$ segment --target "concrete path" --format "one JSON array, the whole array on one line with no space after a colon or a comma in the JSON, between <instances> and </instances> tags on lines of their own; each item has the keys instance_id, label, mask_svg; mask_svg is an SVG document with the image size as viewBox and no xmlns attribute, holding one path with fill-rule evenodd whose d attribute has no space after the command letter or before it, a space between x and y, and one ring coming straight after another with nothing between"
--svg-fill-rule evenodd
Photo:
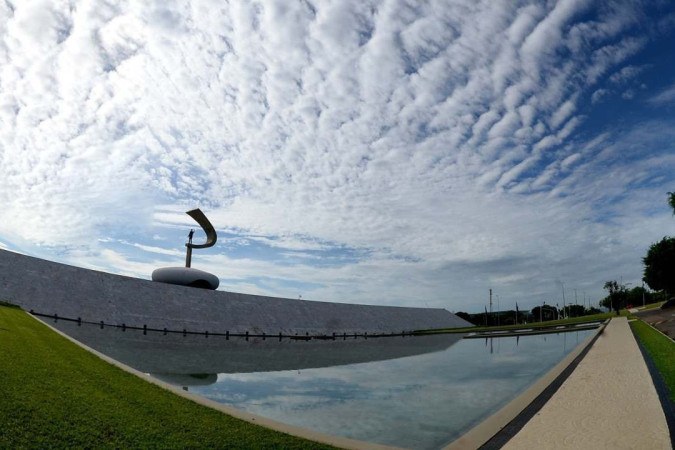
<instances>
[{"instance_id":1,"label":"concrete path","mask_svg":"<svg viewBox=\"0 0 675 450\"><path fill-rule=\"evenodd\" d=\"M671 449L671 442L665 417L646 365L625 317L619 317L611 320L585 357L560 388L544 406L503 448L511 449L537 448L542 449L563 448L586 449Z\"/></svg>"}]
</instances>

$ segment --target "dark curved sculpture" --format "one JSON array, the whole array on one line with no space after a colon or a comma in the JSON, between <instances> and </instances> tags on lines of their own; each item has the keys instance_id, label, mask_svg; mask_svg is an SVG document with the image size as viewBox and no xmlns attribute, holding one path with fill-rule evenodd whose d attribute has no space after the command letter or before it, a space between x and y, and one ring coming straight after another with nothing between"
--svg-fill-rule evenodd
<instances>
[{"instance_id":1,"label":"dark curved sculpture","mask_svg":"<svg viewBox=\"0 0 675 450\"><path fill-rule=\"evenodd\" d=\"M190 234L190 242L186 243L187 250L185 267L190 268L191 264L192 249L194 248L198 249L211 247L217 242L217 235L213 226L204 214L199 208L198 208L185 212L189 215L200 225L206 234L207 239L204 244L192 244L191 239L192 231Z\"/></svg>"},{"instance_id":2,"label":"dark curved sculpture","mask_svg":"<svg viewBox=\"0 0 675 450\"><path fill-rule=\"evenodd\" d=\"M215 290L219 285L219 279L214 275L207 272L191 268L192 249L199 249L211 247L217 242L217 235L213 226L201 210L197 208L186 212L189 215L199 224L206 234L206 241L202 244L193 244L192 241L193 230L189 235L189 242L184 245L187 247L185 267L169 267L157 269L152 273L152 280L159 282L206 289Z\"/></svg>"},{"instance_id":3,"label":"dark curved sculpture","mask_svg":"<svg viewBox=\"0 0 675 450\"><path fill-rule=\"evenodd\" d=\"M204 244L195 244L189 243L185 245L189 248L198 248L196 249L207 248L213 246L217 241L217 235L215 230L213 226L208 219L200 209L198 208L186 212L186 214L190 215L202 228L206 234L207 239Z\"/></svg>"}]
</instances>

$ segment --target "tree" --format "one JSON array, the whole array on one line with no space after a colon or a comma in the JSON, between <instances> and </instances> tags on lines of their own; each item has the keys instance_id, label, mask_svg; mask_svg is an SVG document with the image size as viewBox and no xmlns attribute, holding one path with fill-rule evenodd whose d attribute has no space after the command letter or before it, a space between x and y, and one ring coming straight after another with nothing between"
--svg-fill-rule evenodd
<instances>
[{"instance_id":1,"label":"tree","mask_svg":"<svg viewBox=\"0 0 675 450\"><path fill-rule=\"evenodd\" d=\"M668 202L670 206L673 210L673 214L675 215L675 192L668 192Z\"/></svg>"},{"instance_id":2,"label":"tree","mask_svg":"<svg viewBox=\"0 0 675 450\"><path fill-rule=\"evenodd\" d=\"M551 305L544 305L542 306L536 306L531 310L532 320L536 322L541 321L555 320L559 318L560 313L556 307Z\"/></svg>"},{"instance_id":3,"label":"tree","mask_svg":"<svg viewBox=\"0 0 675 450\"><path fill-rule=\"evenodd\" d=\"M661 241L651 245L646 255L643 259L644 267L643 280L648 284L651 289L659 291L664 290L667 296L675 294L675 237L664 237ZM670 198L673 199L673 193Z\"/></svg>"},{"instance_id":4,"label":"tree","mask_svg":"<svg viewBox=\"0 0 675 450\"><path fill-rule=\"evenodd\" d=\"M593 307L589 307L586 311L586 315L600 314L602 312L600 309Z\"/></svg>"},{"instance_id":5,"label":"tree","mask_svg":"<svg viewBox=\"0 0 675 450\"><path fill-rule=\"evenodd\" d=\"M644 300L644 304L654 303L657 299L655 294L640 286L636 286L631 289L627 290L626 295L626 306L637 306L642 305Z\"/></svg>"},{"instance_id":6,"label":"tree","mask_svg":"<svg viewBox=\"0 0 675 450\"><path fill-rule=\"evenodd\" d=\"M473 319L472 315L469 314L465 312L459 311L461 312L456 312L455 315L475 325L476 325L476 323Z\"/></svg>"},{"instance_id":7,"label":"tree","mask_svg":"<svg viewBox=\"0 0 675 450\"><path fill-rule=\"evenodd\" d=\"M615 280L606 281L603 288L608 291L609 295L605 299L601 300L600 305L611 309L615 310L616 314L619 315L619 310L625 306L627 294L626 287Z\"/></svg>"},{"instance_id":8,"label":"tree","mask_svg":"<svg viewBox=\"0 0 675 450\"><path fill-rule=\"evenodd\" d=\"M582 316L586 314L586 311L584 306L580 305L572 304L574 305L569 305L565 308L567 313L568 317L578 317Z\"/></svg>"}]
</instances>

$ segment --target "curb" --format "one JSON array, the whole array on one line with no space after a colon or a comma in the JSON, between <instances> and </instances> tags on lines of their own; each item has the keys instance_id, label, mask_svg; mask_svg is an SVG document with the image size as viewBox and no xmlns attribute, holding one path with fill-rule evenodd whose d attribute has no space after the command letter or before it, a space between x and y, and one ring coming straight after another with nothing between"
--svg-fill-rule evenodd
<instances>
[{"instance_id":1,"label":"curb","mask_svg":"<svg viewBox=\"0 0 675 450\"><path fill-rule=\"evenodd\" d=\"M208 407L252 424L297 437L346 449L386 450L398 448L336 436L329 435L303 428L290 425L243 411L185 391L168 383L159 380L111 358L104 354L78 341L29 313L25 311L26 315L83 349L96 356L100 359L128 373L136 376L143 381L153 384L170 392L200 405Z\"/></svg>"},{"instance_id":2,"label":"curb","mask_svg":"<svg viewBox=\"0 0 675 450\"><path fill-rule=\"evenodd\" d=\"M509 440L536 414L558 389L585 356L604 329L609 321L609 318L599 327L594 335L590 336L574 350L542 377L517 397L497 412L490 416L456 440L447 445L443 450L461 450L474 448L489 449L495 449L500 448Z\"/></svg>"},{"instance_id":3,"label":"curb","mask_svg":"<svg viewBox=\"0 0 675 450\"><path fill-rule=\"evenodd\" d=\"M649 372L661 404L663 412L665 416L670 435L671 443L671 447L675 448L675 403L669 398L669 390L662 375L657 368L651 356L631 327L631 331L641 353ZM641 321L669 339L671 338L646 322L641 320Z\"/></svg>"}]
</instances>

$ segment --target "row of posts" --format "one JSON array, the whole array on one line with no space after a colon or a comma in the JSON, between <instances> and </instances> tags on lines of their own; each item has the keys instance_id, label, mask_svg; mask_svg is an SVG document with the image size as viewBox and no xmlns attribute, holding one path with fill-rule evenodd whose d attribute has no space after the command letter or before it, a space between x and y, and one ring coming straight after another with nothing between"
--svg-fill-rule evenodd
<instances>
[{"instance_id":1,"label":"row of posts","mask_svg":"<svg viewBox=\"0 0 675 450\"><path fill-rule=\"evenodd\" d=\"M412 336L414 333L410 331L401 331L401 333L391 333L371 334L370 337L366 331L362 334L345 332L341 334L333 332L332 335L322 335L310 336L309 331L304 335L285 335L279 332L278 335L265 333L259 334L252 334L247 331L244 333L230 333L229 330L224 333L209 333L209 331L199 332L189 331L183 327L183 331L169 330L165 327L162 329L148 328L145 323L142 327L127 326L124 322L120 325L106 324L102 321L98 322L84 321L79 316L75 319L70 318L60 317L56 314L51 315L35 312L31 308L30 313L35 316L45 317L54 319L55 324L59 320L66 321L77 322L78 326L85 324L97 325L103 330L105 326L119 328L124 332L128 328L131 330L142 330L145 336L148 331L161 332L165 335L169 333L176 334L182 334L184 337L188 335L203 335L207 338L210 336L225 336L227 341L231 337L243 337L248 341L250 337L260 337L265 340L269 337L278 337L279 342L284 338L288 338L292 340L335 340L341 337L342 339L363 337L365 339L379 337Z\"/></svg>"}]
</instances>

